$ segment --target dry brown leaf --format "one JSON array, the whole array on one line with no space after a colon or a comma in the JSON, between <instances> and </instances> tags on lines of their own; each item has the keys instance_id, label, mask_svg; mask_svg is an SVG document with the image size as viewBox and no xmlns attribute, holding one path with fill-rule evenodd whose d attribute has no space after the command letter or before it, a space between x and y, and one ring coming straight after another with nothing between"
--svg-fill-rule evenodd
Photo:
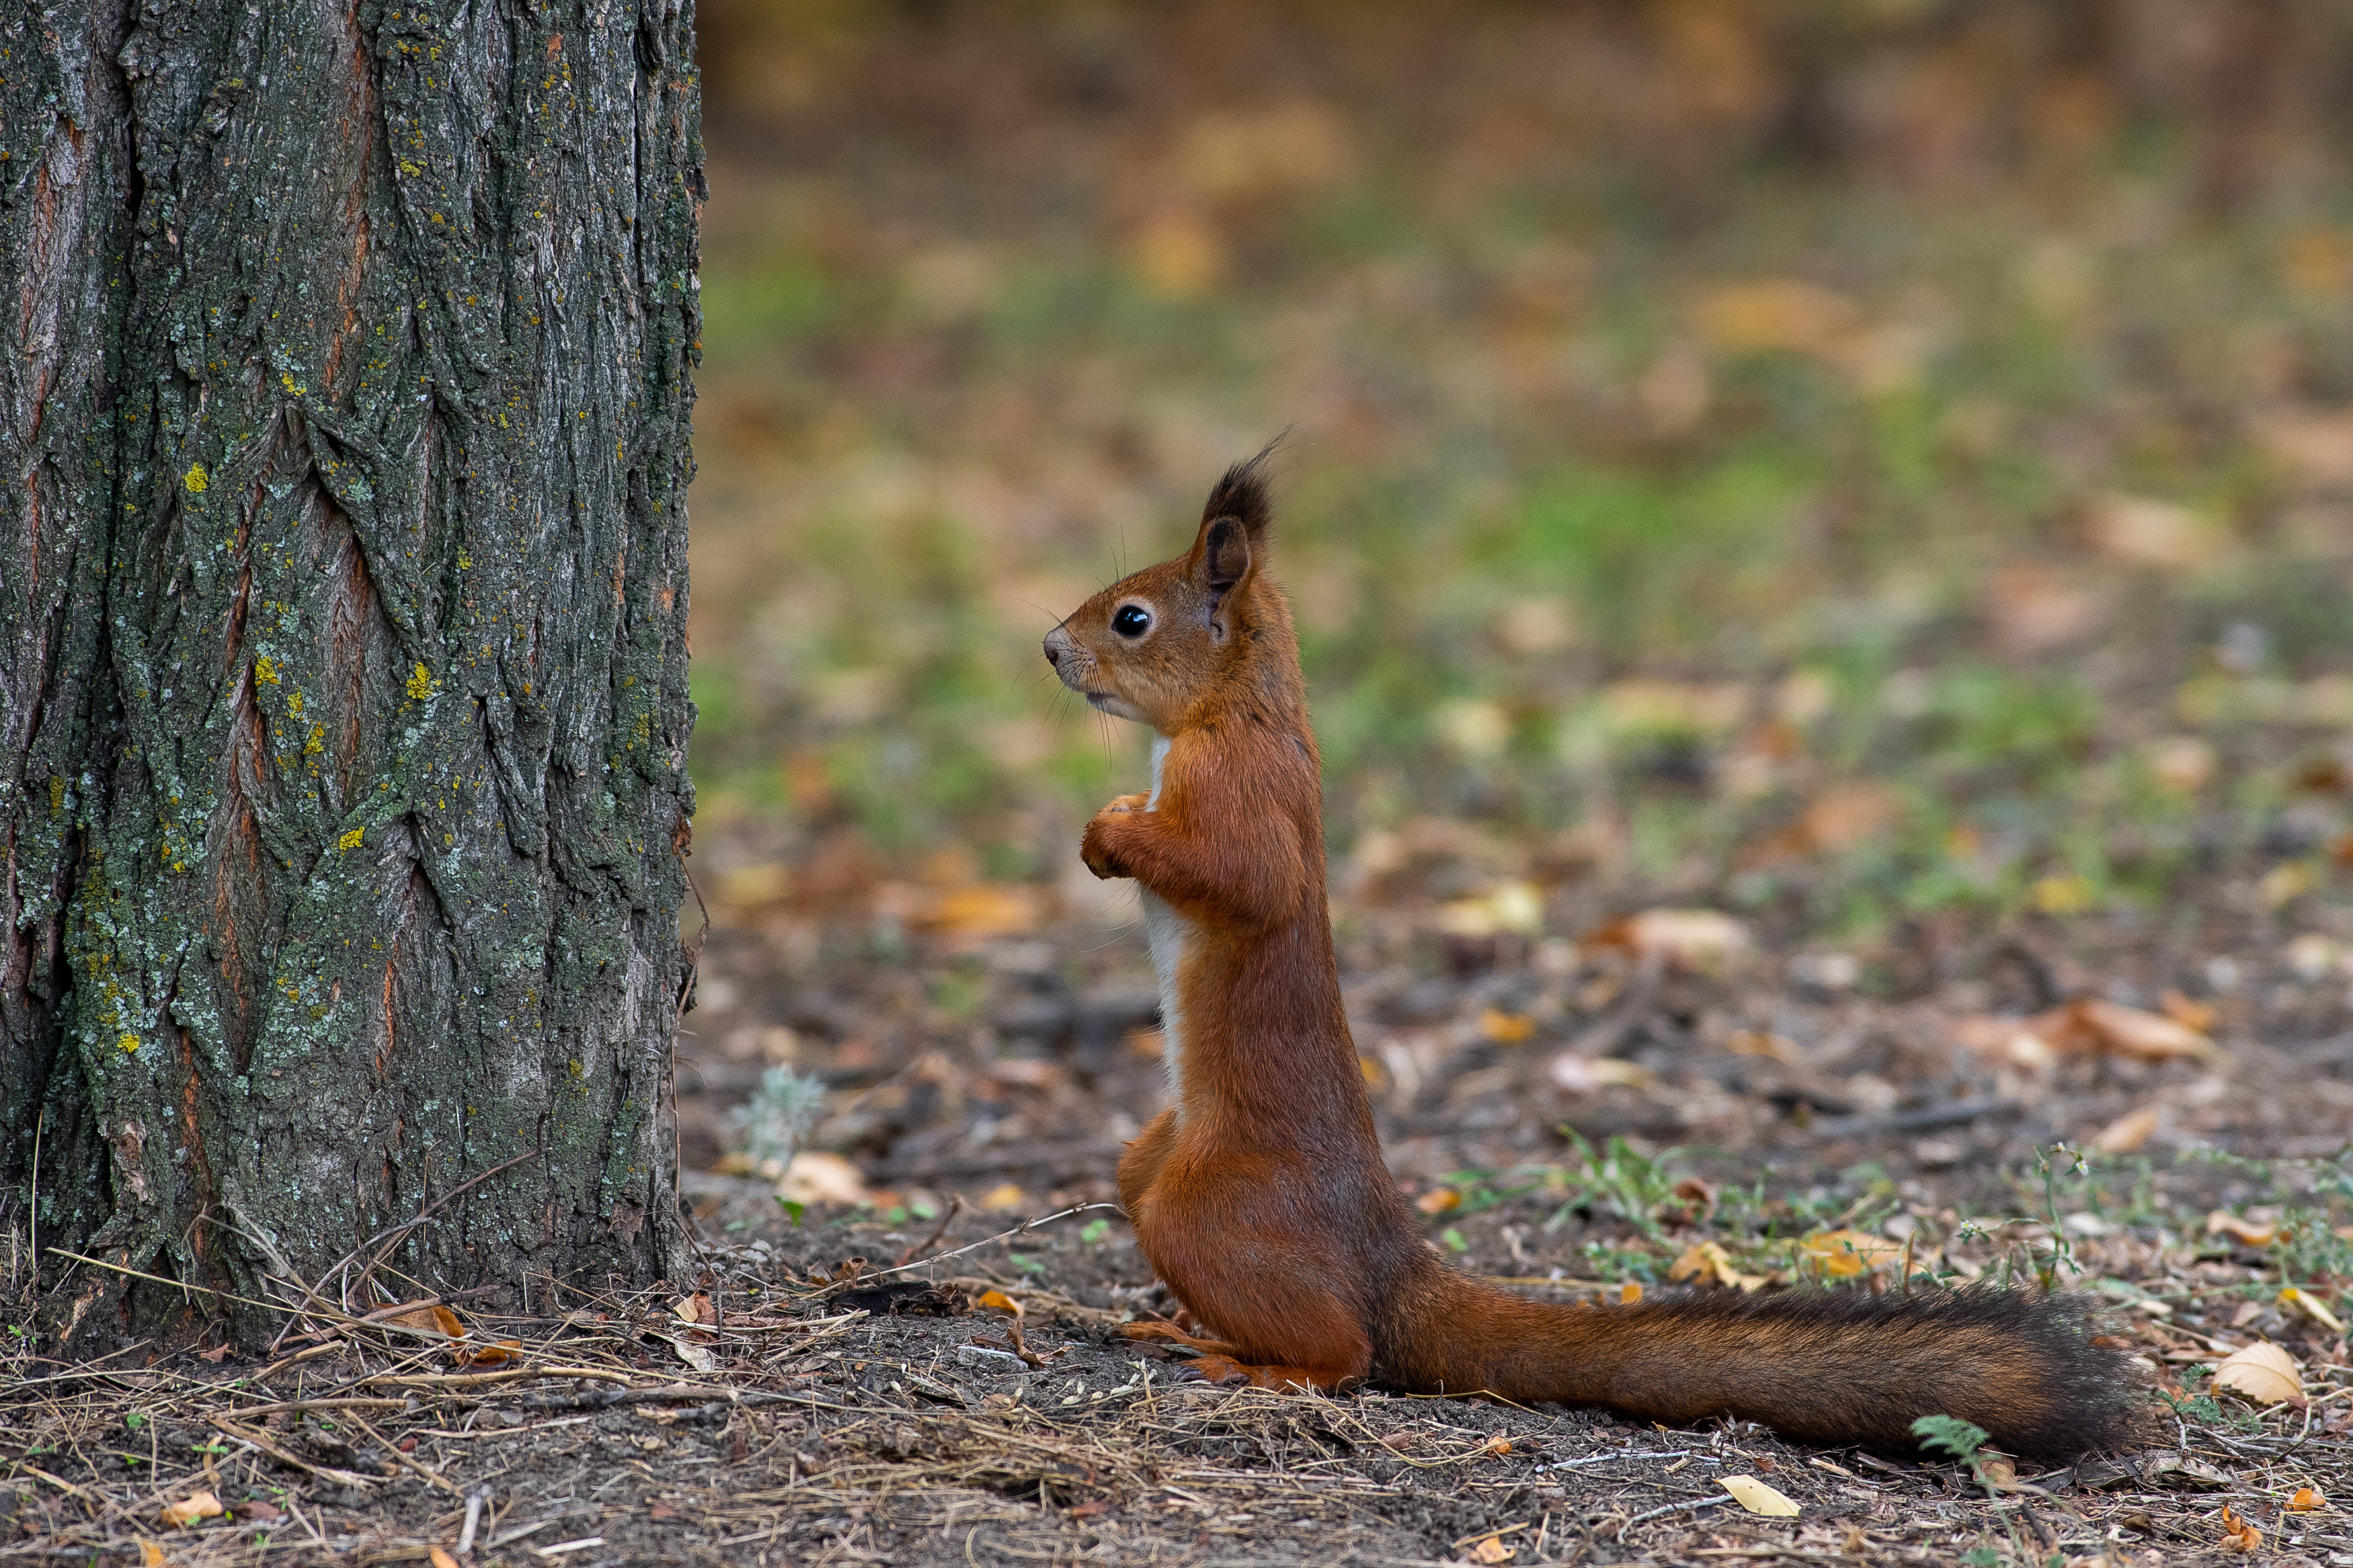
<instances>
[{"instance_id":1,"label":"dry brown leaf","mask_svg":"<svg viewBox=\"0 0 2353 1568\"><path fill-rule=\"evenodd\" d=\"M2299 1488L2284 1506L2288 1511L2310 1511L2325 1509L2327 1505L2326 1497L2315 1489L2307 1485Z\"/></svg>"},{"instance_id":2,"label":"dry brown leaf","mask_svg":"<svg viewBox=\"0 0 2353 1568\"><path fill-rule=\"evenodd\" d=\"M2094 503L2088 520L2088 532L2095 548L2114 559L2131 564L2177 572L2191 572L2210 564L2221 552L2224 542L2219 532L2180 504L2154 498L2115 493Z\"/></svg>"},{"instance_id":3,"label":"dry brown leaf","mask_svg":"<svg viewBox=\"0 0 2353 1568\"><path fill-rule=\"evenodd\" d=\"M1513 1445L1507 1436L1497 1435L1490 1438L1484 1448L1485 1452L1493 1457L1508 1456L1513 1450Z\"/></svg>"},{"instance_id":4,"label":"dry brown leaf","mask_svg":"<svg viewBox=\"0 0 2353 1568\"><path fill-rule=\"evenodd\" d=\"M1527 1015L1507 1013L1489 1007L1482 1012L1478 1021L1479 1031L1484 1038L1498 1044L1520 1044L1530 1038L1535 1032L1535 1020Z\"/></svg>"},{"instance_id":5,"label":"dry brown leaf","mask_svg":"<svg viewBox=\"0 0 2353 1568\"><path fill-rule=\"evenodd\" d=\"M863 1201L867 1194L865 1178L856 1166L840 1155L817 1151L804 1151L796 1154L775 1188L776 1196L788 1202L853 1205Z\"/></svg>"},{"instance_id":6,"label":"dry brown leaf","mask_svg":"<svg viewBox=\"0 0 2353 1568\"><path fill-rule=\"evenodd\" d=\"M1018 1320L1024 1316L1024 1310L1018 1301L1001 1291L992 1289L980 1293L974 1305L980 1309L1004 1312Z\"/></svg>"},{"instance_id":7,"label":"dry brown leaf","mask_svg":"<svg viewBox=\"0 0 2353 1568\"><path fill-rule=\"evenodd\" d=\"M1800 1239L1799 1252L1821 1276L1841 1279L1854 1278L1899 1263L1905 1250L1900 1244L1869 1233L1846 1229L1813 1233Z\"/></svg>"},{"instance_id":8,"label":"dry brown leaf","mask_svg":"<svg viewBox=\"0 0 2353 1568\"><path fill-rule=\"evenodd\" d=\"M1686 970L1711 972L1730 967L1746 956L1753 945L1746 926L1736 919L1716 910L1655 909L1621 918L1589 933L1581 944L1590 949L1616 949Z\"/></svg>"},{"instance_id":9,"label":"dry brown leaf","mask_svg":"<svg viewBox=\"0 0 2353 1568\"><path fill-rule=\"evenodd\" d=\"M2208 1235L2227 1235L2236 1241L2253 1247L2267 1247L2279 1238L2280 1228L2275 1219L2237 1215L2222 1210L2210 1212L2205 1227Z\"/></svg>"},{"instance_id":10,"label":"dry brown leaf","mask_svg":"<svg viewBox=\"0 0 2353 1568\"><path fill-rule=\"evenodd\" d=\"M1723 1477L1719 1484L1745 1510L1752 1513L1771 1517L1792 1518L1800 1515L1799 1506L1787 1496L1754 1477L1743 1474Z\"/></svg>"},{"instance_id":11,"label":"dry brown leaf","mask_svg":"<svg viewBox=\"0 0 2353 1568\"><path fill-rule=\"evenodd\" d=\"M2298 410L2281 413L2258 422L2256 433L2274 458L2297 480L2316 488L2335 488L2353 485L2353 411Z\"/></svg>"},{"instance_id":12,"label":"dry brown leaf","mask_svg":"<svg viewBox=\"0 0 2353 1568\"><path fill-rule=\"evenodd\" d=\"M2160 1008L2164 1015L2184 1027L2200 1034L2210 1034L2218 1015L2213 1005L2194 1001L2169 988L2159 994Z\"/></svg>"},{"instance_id":13,"label":"dry brown leaf","mask_svg":"<svg viewBox=\"0 0 2353 1568\"><path fill-rule=\"evenodd\" d=\"M481 1367L500 1365L514 1359L522 1353L522 1342L513 1339L476 1344L460 1344L452 1348L451 1354L456 1363L462 1366Z\"/></svg>"},{"instance_id":14,"label":"dry brown leaf","mask_svg":"<svg viewBox=\"0 0 2353 1568\"><path fill-rule=\"evenodd\" d=\"M1620 1304L1630 1305L1638 1303L1642 1300L1643 1287L1639 1281L1626 1281L1620 1286Z\"/></svg>"},{"instance_id":15,"label":"dry brown leaf","mask_svg":"<svg viewBox=\"0 0 2353 1568\"><path fill-rule=\"evenodd\" d=\"M438 1545L428 1546L427 1555L430 1568L459 1568L456 1559L448 1552Z\"/></svg>"},{"instance_id":16,"label":"dry brown leaf","mask_svg":"<svg viewBox=\"0 0 2353 1568\"><path fill-rule=\"evenodd\" d=\"M2169 1017L2099 999L2082 999L2034 1019L2031 1031L2059 1051L2105 1051L2146 1061L2193 1058L2215 1064L2224 1057L2210 1037Z\"/></svg>"},{"instance_id":17,"label":"dry brown leaf","mask_svg":"<svg viewBox=\"0 0 2353 1568\"><path fill-rule=\"evenodd\" d=\"M1482 1564L1496 1564L1510 1561L1515 1554L1515 1550L1504 1544L1499 1535L1491 1535L1482 1538L1470 1548L1467 1560Z\"/></svg>"},{"instance_id":18,"label":"dry brown leaf","mask_svg":"<svg viewBox=\"0 0 2353 1568\"><path fill-rule=\"evenodd\" d=\"M1437 927L1446 934L1475 940L1508 933L1531 936L1543 933L1543 901L1540 890L1525 880L1502 883L1477 896L1448 902L1438 910Z\"/></svg>"},{"instance_id":19,"label":"dry brown leaf","mask_svg":"<svg viewBox=\"0 0 2353 1568\"><path fill-rule=\"evenodd\" d=\"M915 913L912 922L918 927L956 936L990 937L1023 934L1036 928L1043 915L1041 890L1024 884L980 883L941 893Z\"/></svg>"},{"instance_id":20,"label":"dry brown leaf","mask_svg":"<svg viewBox=\"0 0 2353 1568\"><path fill-rule=\"evenodd\" d=\"M1023 1207L1029 1201L1023 1190L1011 1182L1003 1182L988 1191L980 1200L980 1208L992 1212L1005 1212Z\"/></svg>"},{"instance_id":21,"label":"dry brown leaf","mask_svg":"<svg viewBox=\"0 0 2353 1568\"><path fill-rule=\"evenodd\" d=\"M1717 1242L1701 1240L1687 1247L1669 1268L1669 1280L1673 1283L1722 1284L1752 1292L1770 1282L1770 1276L1741 1272L1727 1251Z\"/></svg>"},{"instance_id":22,"label":"dry brown leaf","mask_svg":"<svg viewBox=\"0 0 2353 1568\"><path fill-rule=\"evenodd\" d=\"M2163 1108L2155 1102L2130 1111L2110 1122L2091 1139L2091 1148L2112 1155L2137 1152L2157 1130L2162 1119Z\"/></svg>"},{"instance_id":23,"label":"dry brown leaf","mask_svg":"<svg viewBox=\"0 0 2353 1568\"><path fill-rule=\"evenodd\" d=\"M1738 353L1780 351L1835 358L1861 319L1856 307L1844 298L1800 279L1778 277L1718 287L1702 298L1694 315L1700 336L1718 351Z\"/></svg>"},{"instance_id":24,"label":"dry brown leaf","mask_svg":"<svg viewBox=\"0 0 2353 1568\"><path fill-rule=\"evenodd\" d=\"M1647 1088L1654 1081L1656 1076L1641 1065L1613 1058L1588 1058L1567 1050L1555 1057L1546 1068L1548 1078L1558 1087L1574 1094L1588 1094L1609 1087Z\"/></svg>"},{"instance_id":25,"label":"dry brown leaf","mask_svg":"<svg viewBox=\"0 0 2353 1568\"><path fill-rule=\"evenodd\" d=\"M198 1352L198 1358L211 1363L219 1364L229 1353L230 1347L225 1343L210 1350Z\"/></svg>"},{"instance_id":26,"label":"dry brown leaf","mask_svg":"<svg viewBox=\"0 0 2353 1568\"><path fill-rule=\"evenodd\" d=\"M142 1538L138 1541L141 1555L142 1568L164 1568L168 1560L160 1543Z\"/></svg>"},{"instance_id":27,"label":"dry brown leaf","mask_svg":"<svg viewBox=\"0 0 2353 1568\"><path fill-rule=\"evenodd\" d=\"M1450 1187L1437 1187L1415 1200L1415 1206L1421 1214L1433 1215L1460 1205L1461 1199L1460 1193Z\"/></svg>"},{"instance_id":28,"label":"dry brown leaf","mask_svg":"<svg viewBox=\"0 0 2353 1568\"><path fill-rule=\"evenodd\" d=\"M2274 1405L2300 1397L2303 1393L2299 1364L2285 1351L2267 1341L2259 1341L2231 1353L2216 1365L2211 1382L2215 1388L2231 1390L2259 1405Z\"/></svg>"},{"instance_id":29,"label":"dry brown leaf","mask_svg":"<svg viewBox=\"0 0 2353 1568\"><path fill-rule=\"evenodd\" d=\"M1804 1058L1804 1048L1786 1037L1767 1031L1755 1030L1734 1031L1725 1040L1725 1048L1735 1054L1766 1058L1788 1065L1800 1065Z\"/></svg>"},{"instance_id":30,"label":"dry brown leaf","mask_svg":"<svg viewBox=\"0 0 2353 1568\"><path fill-rule=\"evenodd\" d=\"M2236 1515L2226 1503L2221 1510L2220 1518L2224 1532L2219 1547L2224 1552L2237 1553L2252 1553L2260 1550L2263 1542L2263 1532L2248 1520Z\"/></svg>"},{"instance_id":31,"label":"dry brown leaf","mask_svg":"<svg viewBox=\"0 0 2353 1568\"><path fill-rule=\"evenodd\" d=\"M715 1327L719 1320L707 1294L700 1292L674 1299L670 1305L671 1313L687 1323Z\"/></svg>"},{"instance_id":32,"label":"dry brown leaf","mask_svg":"<svg viewBox=\"0 0 2353 1568\"><path fill-rule=\"evenodd\" d=\"M164 1519L168 1523L183 1528L192 1526L203 1520L222 1516L226 1511L225 1507L212 1490L198 1490L183 1499L166 1505L162 1511Z\"/></svg>"},{"instance_id":33,"label":"dry brown leaf","mask_svg":"<svg viewBox=\"0 0 2353 1568\"><path fill-rule=\"evenodd\" d=\"M368 1313L369 1321L407 1329L417 1332L458 1339L464 1337L468 1331L460 1319L446 1307L428 1302L415 1302Z\"/></svg>"},{"instance_id":34,"label":"dry brown leaf","mask_svg":"<svg viewBox=\"0 0 2353 1568\"><path fill-rule=\"evenodd\" d=\"M2292 1285L2281 1290L2277 1299L2281 1304L2300 1312L2328 1328L2331 1331L2341 1334L2346 1331L2346 1324L2323 1302L2309 1292Z\"/></svg>"}]
</instances>

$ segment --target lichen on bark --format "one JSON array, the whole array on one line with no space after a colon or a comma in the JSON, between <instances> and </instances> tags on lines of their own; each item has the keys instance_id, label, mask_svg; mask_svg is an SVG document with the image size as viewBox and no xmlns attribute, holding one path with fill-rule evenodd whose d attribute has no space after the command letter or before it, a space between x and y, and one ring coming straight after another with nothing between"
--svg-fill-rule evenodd
<instances>
[{"instance_id":1,"label":"lichen on bark","mask_svg":"<svg viewBox=\"0 0 2353 1568\"><path fill-rule=\"evenodd\" d=\"M23 469L0 505L12 560L0 565L7 710L0 733L9 947L0 991L0 1179L37 1196L42 1242L227 1295L195 1296L50 1258L47 1325L68 1338L152 1332L195 1305L252 1339L276 1324L225 1297L269 1298L273 1276L313 1279L361 1242L500 1163L526 1155L408 1236L396 1266L429 1288L659 1275L680 1261L665 1085L682 970L677 923L688 825L685 533L701 154L690 5L406 0L392 4L143 2L0 21L0 247L26 310L6 311L0 417Z\"/></svg>"}]
</instances>

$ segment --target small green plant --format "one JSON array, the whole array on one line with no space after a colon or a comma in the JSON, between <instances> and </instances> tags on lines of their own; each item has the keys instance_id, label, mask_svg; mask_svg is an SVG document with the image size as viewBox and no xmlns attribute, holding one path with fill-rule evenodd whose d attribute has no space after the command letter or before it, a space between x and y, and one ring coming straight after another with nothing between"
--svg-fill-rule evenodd
<instances>
[{"instance_id":1,"label":"small green plant","mask_svg":"<svg viewBox=\"0 0 2353 1568\"><path fill-rule=\"evenodd\" d=\"M1954 1461L1969 1468L1975 1479L1991 1494L1999 1489L1988 1477L1987 1467L1991 1456L1983 1451L1990 1435L1983 1428L1961 1419L1942 1414L1918 1417L1911 1426L1912 1432L1921 1439L1924 1448L1945 1451Z\"/></svg>"},{"instance_id":2,"label":"small green plant","mask_svg":"<svg viewBox=\"0 0 2353 1568\"><path fill-rule=\"evenodd\" d=\"M1657 1211L1672 1199L1679 1177L1670 1166L1683 1152L1677 1149L1663 1150L1655 1157L1644 1156L1630 1147L1622 1137L1612 1135L1599 1151L1574 1129L1564 1126L1561 1131L1571 1145L1577 1163L1561 1167L1556 1173L1572 1194L1546 1222L1546 1228L1557 1228L1576 1209L1599 1205L1652 1237L1662 1233Z\"/></svg>"},{"instance_id":3,"label":"small green plant","mask_svg":"<svg viewBox=\"0 0 2353 1568\"><path fill-rule=\"evenodd\" d=\"M826 1091L823 1081L813 1076L803 1077L786 1065L769 1068L747 1101L732 1115L742 1137L744 1153L754 1168L766 1173L772 1165L778 1175L788 1166L821 1110Z\"/></svg>"},{"instance_id":4,"label":"small green plant","mask_svg":"<svg viewBox=\"0 0 2353 1568\"><path fill-rule=\"evenodd\" d=\"M1440 1232L1440 1239L1449 1249L1458 1254L1468 1252L1468 1244L1459 1229L1450 1226Z\"/></svg>"},{"instance_id":5,"label":"small green plant","mask_svg":"<svg viewBox=\"0 0 2353 1568\"><path fill-rule=\"evenodd\" d=\"M1081 1241L1091 1246L1099 1244L1108 1236L1111 1227L1108 1219L1098 1218L1082 1226L1079 1234Z\"/></svg>"}]
</instances>

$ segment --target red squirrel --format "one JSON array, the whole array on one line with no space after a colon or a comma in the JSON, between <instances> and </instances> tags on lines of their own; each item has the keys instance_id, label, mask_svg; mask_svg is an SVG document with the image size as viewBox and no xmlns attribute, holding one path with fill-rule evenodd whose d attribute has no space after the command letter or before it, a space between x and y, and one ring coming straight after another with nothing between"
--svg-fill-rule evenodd
<instances>
[{"instance_id":1,"label":"red squirrel","mask_svg":"<svg viewBox=\"0 0 2353 1568\"><path fill-rule=\"evenodd\" d=\"M1343 1005L1326 899L1319 767L1290 611L1266 570L1270 512L1262 454L1219 480L1187 552L1121 579L1092 598L1048 635L1043 650L1062 682L1100 710L1152 726L1153 788L1107 804L1086 826L1082 857L1095 876L1137 882L1161 998L1171 1104L1128 1146L1117 1170L1120 1196L1146 1258L1185 1310L1177 1324L1130 1324L1131 1335L1189 1347L1196 1373L1214 1381L1337 1390L1367 1382L1410 1392L1588 1405L1682 1426L1723 1415L1755 1420L1799 1440L1913 1450L1915 1418L1945 1414L1976 1423L2010 1454L2058 1459L2116 1438L2126 1404L2123 1357L2093 1342L2072 1303L2020 1290L1721 1292L1608 1309L1546 1303L1519 1297L1452 1269L1425 1244L1386 1166Z\"/></svg>"}]
</instances>

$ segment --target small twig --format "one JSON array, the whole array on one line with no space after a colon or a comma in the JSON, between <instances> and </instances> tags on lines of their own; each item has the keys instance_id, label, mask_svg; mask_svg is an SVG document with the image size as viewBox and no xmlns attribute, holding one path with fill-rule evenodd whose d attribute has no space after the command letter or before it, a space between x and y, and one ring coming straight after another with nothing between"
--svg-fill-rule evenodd
<instances>
[{"instance_id":1,"label":"small twig","mask_svg":"<svg viewBox=\"0 0 2353 1568\"><path fill-rule=\"evenodd\" d=\"M479 1485L468 1489L465 1519L454 1550L457 1555L463 1556L470 1552L474 1542L488 1493L486 1489Z\"/></svg>"},{"instance_id":2,"label":"small twig","mask_svg":"<svg viewBox=\"0 0 2353 1568\"><path fill-rule=\"evenodd\" d=\"M1660 1507L1631 1517L1619 1530L1617 1539L1620 1544L1623 1543L1626 1531L1638 1524L1668 1515L1736 1501L1728 1494L1720 1494L1715 1496Z\"/></svg>"},{"instance_id":3,"label":"small twig","mask_svg":"<svg viewBox=\"0 0 2353 1568\"><path fill-rule=\"evenodd\" d=\"M356 1411L348 1411L349 1417L381 1446L383 1450L393 1462L414 1471L426 1479L428 1483L454 1495L461 1489L454 1483L400 1449Z\"/></svg>"},{"instance_id":4,"label":"small twig","mask_svg":"<svg viewBox=\"0 0 2353 1568\"><path fill-rule=\"evenodd\" d=\"M897 1261L900 1266L905 1266L920 1252L927 1251L938 1243L953 1221L961 1211L964 1200L961 1194L955 1194L934 1229L923 1242L911 1244L900 1256Z\"/></svg>"},{"instance_id":5,"label":"small twig","mask_svg":"<svg viewBox=\"0 0 2353 1568\"><path fill-rule=\"evenodd\" d=\"M301 1458L265 1436L222 1416L211 1415L206 1418L208 1424L228 1436L297 1468L339 1484L366 1489L377 1485L377 1480L348 1470L315 1465Z\"/></svg>"},{"instance_id":6,"label":"small twig","mask_svg":"<svg viewBox=\"0 0 2353 1568\"><path fill-rule=\"evenodd\" d=\"M1120 1205L1109 1203L1090 1203L1073 1205L1052 1214L1028 1220L1007 1231L954 1250L875 1272L871 1278L879 1279L961 1256L982 1247L1022 1235L1039 1226L1081 1213L1098 1209L1120 1212Z\"/></svg>"},{"instance_id":7,"label":"small twig","mask_svg":"<svg viewBox=\"0 0 2353 1568\"><path fill-rule=\"evenodd\" d=\"M280 1304L263 1301L199 1285L194 1285L128 1268L53 1247L50 1253L103 1269L164 1285L183 1291L203 1293L219 1300L260 1308L267 1310L285 1312L291 1310Z\"/></svg>"}]
</instances>

